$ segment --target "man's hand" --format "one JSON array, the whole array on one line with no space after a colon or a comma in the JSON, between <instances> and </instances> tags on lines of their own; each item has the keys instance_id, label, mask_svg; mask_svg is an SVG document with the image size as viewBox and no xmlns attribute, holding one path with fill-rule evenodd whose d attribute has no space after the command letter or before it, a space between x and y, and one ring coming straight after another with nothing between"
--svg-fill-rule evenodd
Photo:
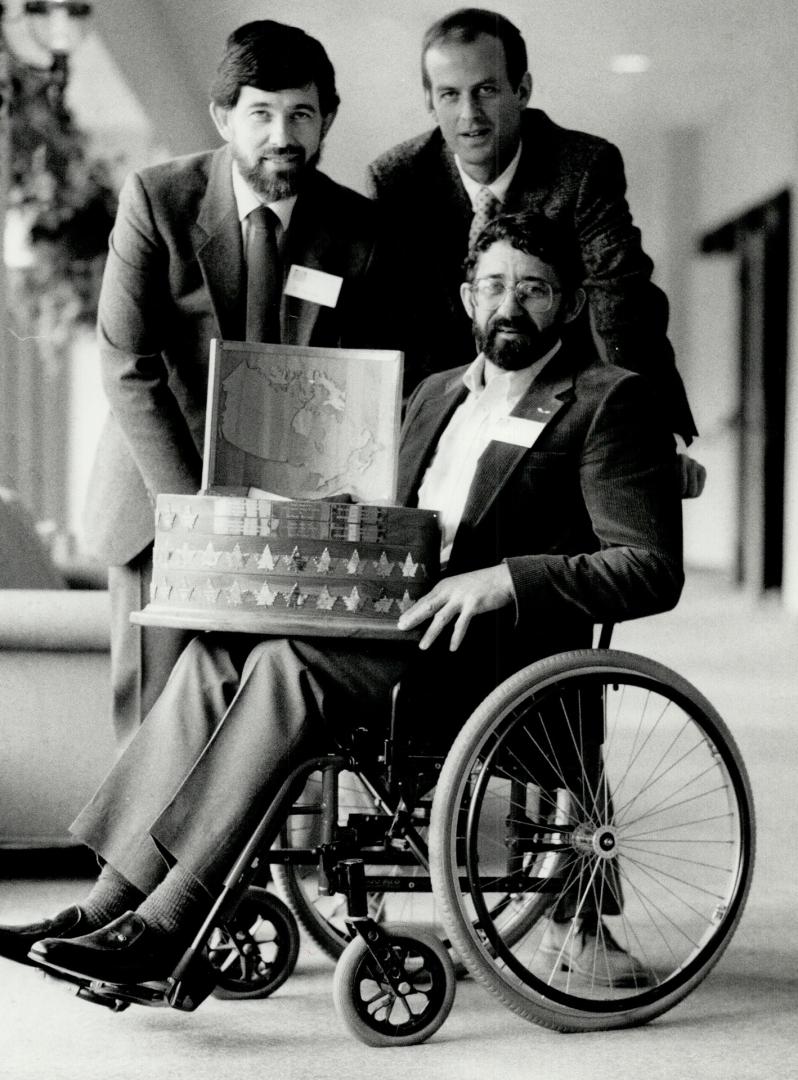
<instances>
[{"instance_id":1,"label":"man's hand","mask_svg":"<svg viewBox=\"0 0 798 1080\"><path fill-rule=\"evenodd\" d=\"M463 640L471 619L474 615L502 608L514 601L514 591L510 571L505 563L495 566L443 579L425 596L419 600L400 617L398 624L399 630L409 630L432 618L431 622L419 644L420 650L428 649L444 628L455 619L449 649L454 652Z\"/></svg>"},{"instance_id":2,"label":"man's hand","mask_svg":"<svg viewBox=\"0 0 798 1080\"><path fill-rule=\"evenodd\" d=\"M678 455L681 469L682 493L682 499L697 498L702 494L706 479L706 469L697 461L684 452Z\"/></svg>"}]
</instances>

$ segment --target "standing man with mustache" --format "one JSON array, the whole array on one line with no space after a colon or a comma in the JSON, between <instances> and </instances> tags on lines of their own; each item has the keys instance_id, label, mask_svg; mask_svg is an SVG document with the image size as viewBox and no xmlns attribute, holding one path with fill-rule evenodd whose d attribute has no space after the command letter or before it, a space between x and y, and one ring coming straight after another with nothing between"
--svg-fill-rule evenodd
<instances>
[{"instance_id":1,"label":"standing man with mustache","mask_svg":"<svg viewBox=\"0 0 798 1080\"><path fill-rule=\"evenodd\" d=\"M331 347L372 345L367 319L375 311L371 286L375 236L373 203L317 171L321 148L339 107L334 70L321 43L297 28L266 20L248 23L230 34L211 92L210 113L225 144L221 149L175 159L132 175L123 186L100 298L98 326L103 382L110 408L90 487L87 533L97 554L110 566L113 718L119 744L125 746L157 698L188 637L181 630L131 627L128 615L148 602L156 496L159 492L196 493L201 482L209 344L212 337ZM311 295L298 279L317 285Z\"/></svg>"},{"instance_id":2,"label":"standing man with mustache","mask_svg":"<svg viewBox=\"0 0 798 1080\"><path fill-rule=\"evenodd\" d=\"M476 234L496 214L531 210L555 220L578 246L589 311L577 330L589 348L591 334L602 360L645 374L654 386L670 429L689 444L697 432L667 334L668 298L651 282L652 262L644 252L625 197L626 184L622 159L617 148L602 138L558 126L541 110L528 108L532 90L525 43L517 27L496 12L465 7L439 20L426 32L422 47L422 77L426 104L438 127L390 149L369 166L369 185L393 238L392 261L399 284L412 280L415 317L395 327L396 344L406 352L406 390L431 373L465 361L471 352L471 332L458 297L462 266ZM684 454L680 455L684 496L700 495L706 473L702 466ZM420 266L413 256L422 246L427 256Z\"/></svg>"}]
</instances>

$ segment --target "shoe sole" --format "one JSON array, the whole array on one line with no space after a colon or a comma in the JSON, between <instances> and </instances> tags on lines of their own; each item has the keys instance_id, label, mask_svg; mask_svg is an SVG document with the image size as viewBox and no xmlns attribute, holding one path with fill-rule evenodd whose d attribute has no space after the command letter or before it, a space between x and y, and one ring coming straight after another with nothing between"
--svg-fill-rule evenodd
<instances>
[{"instance_id":1,"label":"shoe sole","mask_svg":"<svg viewBox=\"0 0 798 1080\"><path fill-rule=\"evenodd\" d=\"M145 987L155 989L163 989L166 985L166 977L162 979L150 979L137 982L120 982L106 979L57 965L45 959L34 955L28 957L29 964L38 968L46 975L50 975L60 981L67 981L80 986L93 987L97 986L121 989L135 987Z\"/></svg>"}]
</instances>

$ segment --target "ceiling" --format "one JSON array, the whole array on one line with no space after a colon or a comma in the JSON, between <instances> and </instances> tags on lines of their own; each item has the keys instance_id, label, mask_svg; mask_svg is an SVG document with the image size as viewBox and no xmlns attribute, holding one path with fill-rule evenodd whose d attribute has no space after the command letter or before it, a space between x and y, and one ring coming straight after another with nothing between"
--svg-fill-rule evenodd
<instances>
[{"instance_id":1,"label":"ceiling","mask_svg":"<svg viewBox=\"0 0 798 1080\"><path fill-rule=\"evenodd\" d=\"M742 95L776 78L798 80L798 4L791 0L481 0L484 6L502 12L518 25L527 40L535 85L534 102L549 110L562 123L620 139L631 131L700 125L720 114ZM207 116L207 90L227 32L252 18L273 18L300 26L322 39L336 67L343 104L335 130L339 145L350 143L358 156L373 154L429 125L418 78L418 49L422 33L432 21L455 8L458 0L144 0L94 0L95 31L168 148L175 152L202 148L216 138ZM651 60L646 74L616 75L608 67L616 53L645 53Z\"/></svg>"}]
</instances>

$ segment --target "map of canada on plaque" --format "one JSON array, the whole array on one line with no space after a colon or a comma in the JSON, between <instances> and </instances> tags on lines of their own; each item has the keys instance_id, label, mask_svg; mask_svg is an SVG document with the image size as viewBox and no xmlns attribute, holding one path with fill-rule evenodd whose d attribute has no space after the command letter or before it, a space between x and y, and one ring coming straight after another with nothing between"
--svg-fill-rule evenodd
<instances>
[{"instance_id":1,"label":"map of canada on plaque","mask_svg":"<svg viewBox=\"0 0 798 1080\"><path fill-rule=\"evenodd\" d=\"M294 499L314 499L349 493L360 503L392 502L395 496L402 376L401 353L375 350L351 350L214 341L211 348L203 489L221 491L232 488L253 487Z\"/></svg>"}]
</instances>

